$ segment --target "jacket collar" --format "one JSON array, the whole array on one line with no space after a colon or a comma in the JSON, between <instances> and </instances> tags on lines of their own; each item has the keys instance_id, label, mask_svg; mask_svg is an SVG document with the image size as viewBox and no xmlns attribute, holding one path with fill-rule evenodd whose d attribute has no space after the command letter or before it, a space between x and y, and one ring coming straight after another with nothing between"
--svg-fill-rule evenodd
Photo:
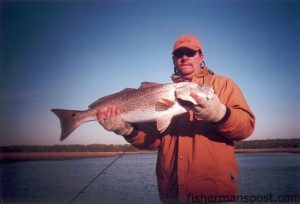
<instances>
[{"instance_id":1,"label":"jacket collar","mask_svg":"<svg viewBox=\"0 0 300 204\"><path fill-rule=\"evenodd\" d=\"M193 78L195 77L200 78L210 74L209 69L206 67L202 68L200 71L200 73L194 75Z\"/></svg>"}]
</instances>

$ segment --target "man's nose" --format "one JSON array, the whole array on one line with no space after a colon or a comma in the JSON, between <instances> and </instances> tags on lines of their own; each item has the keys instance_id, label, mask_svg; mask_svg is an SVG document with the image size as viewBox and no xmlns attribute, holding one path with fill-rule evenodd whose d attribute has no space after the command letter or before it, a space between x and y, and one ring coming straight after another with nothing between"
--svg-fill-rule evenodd
<instances>
[{"instance_id":1,"label":"man's nose","mask_svg":"<svg viewBox=\"0 0 300 204\"><path fill-rule=\"evenodd\" d=\"M183 54L182 58L183 60L187 60L188 58L189 57L185 54Z\"/></svg>"}]
</instances>

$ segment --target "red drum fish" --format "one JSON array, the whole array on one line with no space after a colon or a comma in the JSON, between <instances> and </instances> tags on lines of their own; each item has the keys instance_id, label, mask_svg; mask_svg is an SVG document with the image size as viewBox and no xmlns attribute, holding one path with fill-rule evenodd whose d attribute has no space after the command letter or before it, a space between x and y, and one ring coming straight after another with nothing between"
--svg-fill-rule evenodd
<instances>
[{"instance_id":1,"label":"red drum fish","mask_svg":"<svg viewBox=\"0 0 300 204\"><path fill-rule=\"evenodd\" d=\"M191 91L201 97L201 98L209 100L214 94L213 89L209 86L188 82L161 84L150 82L143 82L138 89L131 88L127 88L119 92L101 98L89 105L87 110L80 111L76 110L52 109L51 111L56 114L60 121L61 125L61 135L60 139L61 141L68 137L72 132L82 124L89 121L97 121L97 110L106 111L108 106L112 104L116 105L120 110L122 119L127 122L132 123L138 123L156 121L157 125L157 131L164 132L169 125L173 117L187 112L188 108L180 103L181 100L196 104L196 102L190 95Z\"/></svg>"}]
</instances>

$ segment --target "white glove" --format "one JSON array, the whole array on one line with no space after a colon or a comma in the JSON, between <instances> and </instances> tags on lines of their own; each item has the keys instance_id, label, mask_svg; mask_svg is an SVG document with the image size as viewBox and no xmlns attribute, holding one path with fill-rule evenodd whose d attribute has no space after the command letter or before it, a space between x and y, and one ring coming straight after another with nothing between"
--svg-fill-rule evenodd
<instances>
[{"instance_id":1,"label":"white glove","mask_svg":"<svg viewBox=\"0 0 300 204\"><path fill-rule=\"evenodd\" d=\"M211 122L218 122L225 116L226 110L226 106L220 102L220 101L217 95L215 95L210 99L207 100L200 97L194 93L191 93L191 97L193 97L197 103L198 104L193 107L193 111L197 120L203 120Z\"/></svg>"},{"instance_id":2,"label":"white glove","mask_svg":"<svg viewBox=\"0 0 300 204\"><path fill-rule=\"evenodd\" d=\"M99 122L103 127L105 129L109 131L111 131L119 135L127 136L128 135L132 133L133 129L133 128L130 123L125 122L121 117L120 110L115 107L117 106L111 105L110 104L105 114L103 113L99 110L97 112L97 117Z\"/></svg>"}]
</instances>

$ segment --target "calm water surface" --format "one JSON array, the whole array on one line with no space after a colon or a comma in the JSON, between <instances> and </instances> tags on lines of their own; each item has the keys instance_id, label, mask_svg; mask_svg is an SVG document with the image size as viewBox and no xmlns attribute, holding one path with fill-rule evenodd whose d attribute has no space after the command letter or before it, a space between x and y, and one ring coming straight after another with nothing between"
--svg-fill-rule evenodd
<instances>
[{"instance_id":1,"label":"calm water surface","mask_svg":"<svg viewBox=\"0 0 300 204\"><path fill-rule=\"evenodd\" d=\"M109 157L105 158L92 158L56 161L33 161L9 163L1 164L0 178L0 199L6 203L15 202L22 203L26 202L31 203L64 203L68 202L88 183L112 161L116 157ZM156 158L156 154L140 154L136 155L125 155L116 162L77 198L73 203L160 203L157 188L155 170ZM267 194L278 195L300 195L300 154L278 153L244 153L237 155L240 170L239 179L239 194L244 195L263 195Z\"/></svg>"}]
</instances>

